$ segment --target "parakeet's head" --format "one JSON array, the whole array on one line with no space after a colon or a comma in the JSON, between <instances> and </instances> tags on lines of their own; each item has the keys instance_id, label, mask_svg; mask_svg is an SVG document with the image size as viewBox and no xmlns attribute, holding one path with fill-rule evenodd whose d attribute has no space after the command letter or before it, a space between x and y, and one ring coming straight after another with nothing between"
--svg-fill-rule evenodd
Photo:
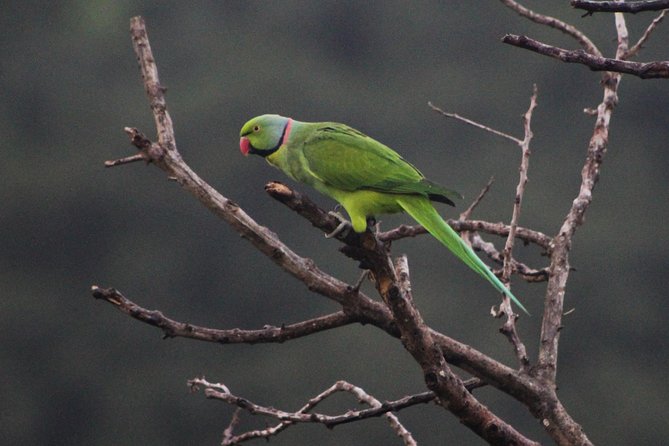
<instances>
[{"instance_id":1,"label":"parakeet's head","mask_svg":"<svg viewBox=\"0 0 669 446\"><path fill-rule=\"evenodd\" d=\"M292 120L288 118L277 115L268 115L270 114L256 117L247 122L242 128L240 132L240 150L246 157L249 153L259 155L265 157L275 152L285 141L289 129L289 125Z\"/></svg>"}]
</instances>

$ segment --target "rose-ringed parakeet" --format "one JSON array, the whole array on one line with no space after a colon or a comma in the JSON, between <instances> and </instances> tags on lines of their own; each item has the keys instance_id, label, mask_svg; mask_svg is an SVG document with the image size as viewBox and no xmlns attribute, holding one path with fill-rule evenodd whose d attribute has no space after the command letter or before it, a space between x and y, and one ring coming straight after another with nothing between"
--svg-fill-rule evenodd
<instances>
[{"instance_id":1,"label":"rose-ringed parakeet","mask_svg":"<svg viewBox=\"0 0 669 446\"><path fill-rule=\"evenodd\" d=\"M311 123L298 121L277 115L263 115L252 119L243 126L240 133L240 148L243 155L253 154L262 156L272 165L278 168L296 181L307 184L338 202L348 212L353 230L359 233L366 231L368 219L381 214L406 212L469 267L487 280L500 292L505 294L527 313L524 307L437 212L430 201L454 205L452 199L461 198L460 194L426 179L422 173L393 150L379 142L346 125L330 122Z\"/></svg>"}]
</instances>

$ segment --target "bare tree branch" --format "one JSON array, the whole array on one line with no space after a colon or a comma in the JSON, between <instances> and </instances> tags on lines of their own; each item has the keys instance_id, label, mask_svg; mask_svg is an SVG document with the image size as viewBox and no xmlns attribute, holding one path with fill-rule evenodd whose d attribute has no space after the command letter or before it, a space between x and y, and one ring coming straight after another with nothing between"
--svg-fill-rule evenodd
<instances>
[{"instance_id":1,"label":"bare tree branch","mask_svg":"<svg viewBox=\"0 0 669 446\"><path fill-rule=\"evenodd\" d=\"M601 52L589 38L582 32L572 25L553 17L537 13L527 8L513 0L499 0L506 6L522 16L536 23L550 27L560 31L572 37L580 44L587 53L596 56L602 56Z\"/></svg>"},{"instance_id":2,"label":"bare tree branch","mask_svg":"<svg viewBox=\"0 0 669 446\"><path fill-rule=\"evenodd\" d=\"M530 145L533 135L531 128L531 120L533 111L537 104L538 91L535 83L527 112L523 115L524 127L524 139L518 142L521 151L521 161L519 169L519 181L517 185L509 231L503 251L504 258L502 280L508 283L512 272L513 260L512 252L515 240L515 236L520 216L522 202L528 178L530 151ZM505 335L512 345L521 371L527 371L530 363L526 348L519 335L516 326L518 316L514 313L508 296L504 295L500 309L507 317L506 321L500 329L501 333Z\"/></svg>"},{"instance_id":3,"label":"bare tree branch","mask_svg":"<svg viewBox=\"0 0 669 446\"><path fill-rule=\"evenodd\" d=\"M429 102L428 101L428 106L433 110L438 113L446 117L455 119L480 129L487 131L496 135L510 140L518 144L522 141L517 138L495 129L489 127L464 117L463 117L456 113L450 113L445 111Z\"/></svg>"},{"instance_id":4,"label":"bare tree branch","mask_svg":"<svg viewBox=\"0 0 669 446\"><path fill-rule=\"evenodd\" d=\"M567 63L577 63L587 66L594 71L610 71L634 75L642 79L657 78L669 78L669 61L635 62L618 59L607 58L590 54L582 50L567 50L557 47L545 44L525 36L506 34L502 40L505 43L522 48L563 61Z\"/></svg>"},{"instance_id":5,"label":"bare tree branch","mask_svg":"<svg viewBox=\"0 0 669 446\"><path fill-rule=\"evenodd\" d=\"M453 229L459 232L466 231L472 231L483 232L504 237L508 236L510 227L502 222L495 223L479 220L470 220L464 221L449 219L447 222ZM409 237L414 237L428 233L421 225L401 225L389 231L379 233L377 236L382 241L391 241ZM548 251L551 249L551 244L552 238L538 231L523 227L518 227L516 231L516 237L526 243L533 243Z\"/></svg>"},{"instance_id":6,"label":"bare tree branch","mask_svg":"<svg viewBox=\"0 0 669 446\"><path fill-rule=\"evenodd\" d=\"M379 316L388 311L363 294L355 292L350 286L320 270L311 259L300 257L286 245L269 229L258 224L235 203L222 195L203 180L184 162L178 151L174 137L174 132L164 96L164 89L160 84L154 58L151 51L143 19L135 16L131 21L131 31L142 74L158 131L159 143L153 143L134 128L125 128L133 144L154 164L166 172L170 178L174 178L181 186L193 195L206 207L229 224L240 234L284 270L303 282L311 290L336 301L349 309L356 308L357 314L362 309L370 318L380 322ZM389 324L390 317L382 317Z\"/></svg>"},{"instance_id":7,"label":"bare tree branch","mask_svg":"<svg viewBox=\"0 0 669 446\"><path fill-rule=\"evenodd\" d=\"M346 313L342 311L293 324L283 325L279 327L269 326L257 330L229 329L213 329L173 320L165 316L159 311L146 309L129 300L118 291L112 288L104 289L93 285L92 293L95 298L105 300L113 305L122 312L138 320L161 329L164 334L164 338L181 337L224 344L251 343L279 343L357 322L361 322L355 315Z\"/></svg>"},{"instance_id":8,"label":"bare tree branch","mask_svg":"<svg viewBox=\"0 0 669 446\"><path fill-rule=\"evenodd\" d=\"M447 112L429 103L428 104L431 108L444 116L458 120L514 142L521 148L521 164L519 170L519 182L516 190L511 221L502 256L503 265L502 280L508 284L512 271L519 269L519 263L513 259L512 253L521 207L522 199L527 181L527 171L529 166L530 144L533 135L530 126L532 113L536 106L537 88L535 84L528 111L524 115L524 139L520 139L487 126L463 117L454 113ZM491 311L496 318L507 314L507 320L499 331L506 336L513 346L521 371L527 371L529 366L529 360L525 346L522 342L516 328L516 322L518 318L514 313L508 296L503 295L499 311L493 307ZM469 209L459 216L461 220L469 217L471 210L483 197L489 188L491 183L488 183ZM484 242L478 238L479 245L484 245L489 256L499 259L499 254L492 244ZM524 264L524 269L528 269Z\"/></svg>"},{"instance_id":9,"label":"bare tree branch","mask_svg":"<svg viewBox=\"0 0 669 446\"><path fill-rule=\"evenodd\" d=\"M555 383L557 364L558 345L561 327L566 283L570 272L569 261L569 252L571 248L572 238L577 228L583 223L585 213L592 201L593 190L599 178L599 171L607 150L610 118L617 102L617 90L621 77L619 73L606 72L603 78L604 98L597 108L597 116L593 134L589 143L586 160L582 169L580 190L567 215L554 242L554 248L551 253L550 274L546 295L542 325L539 358L537 368L538 376L546 382ZM622 14L615 14L619 41L616 57L622 56L628 48L626 27Z\"/></svg>"},{"instance_id":10,"label":"bare tree branch","mask_svg":"<svg viewBox=\"0 0 669 446\"><path fill-rule=\"evenodd\" d=\"M518 144L521 149L521 163L519 169L519 182L516 189L516 193L514 201L511 221L509 225L509 231L503 251L504 260L503 271L503 280L508 282L511 272L512 256L512 252L519 220L523 196L528 179L528 175L530 152L530 143L533 136L531 129L531 119L533 111L537 104L537 88L534 84L533 93L530 102L529 108L523 117L525 135L523 140L518 140ZM505 300L508 302L508 296Z\"/></svg>"},{"instance_id":11,"label":"bare tree branch","mask_svg":"<svg viewBox=\"0 0 669 446\"><path fill-rule=\"evenodd\" d=\"M548 276L548 267L544 267L540 269L534 269L512 257L510 264L513 273L518 275L524 280L531 283L547 281ZM482 239L479 233L474 233L470 238L471 244L474 249L483 253L489 258L502 265L505 259L502 253L498 251L495 245ZM497 276L501 276L501 272L493 271Z\"/></svg>"},{"instance_id":12,"label":"bare tree branch","mask_svg":"<svg viewBox=\"0 0 669 446\"><path fill-rule=\"evenodd\" d=\"M641 49L664 18L669 10L665 9L651 22L637 42L623 54L620 58L626 60L636 55Z\"/></svg>"},{"instance_id":13,"label":"bare tree branch","mask_svg":"<svg viewBox=\"0 0 669 446\"><path fill-rule=\"evenodd\" d=\"M121 165L135 162L142 161L148 162L149 161L144 153L140 151L140 153L118 159L106 161L104 162L105 167L113 167Z\"/></svg>"},{"instance_id":14,"label":"bare tree branch","mask_svg":"<svg viewBox=\"0 0 669 446\"><path fill-rule=\"evenodd\" d=\"M669 0L614 0L610 1L604 0L571 0L571 4L574 8L586 10L591 13L598 12L613 12L630 13L634 14L645 11L655 11L669 9Z\"/></svg>"},{"instance_id":15,"label":"bare tree branch","mask_svg":"<svg viewBox=\"0 0 669 446\"><path fill-rule=\"evenodd\" d=\"M411 434L400 422L396 415L389 413L399 411L408 407L433 401L435 397L434 392L425 392L404 397L398 400L382 403L359 387L344 381L338 381L332 386L311 399L301 408L294 413L256 404L245 398L233 395L225 385L209 382L203 378L194 378L187 383L194 392L204 386L206 397L223 401L255 415L262 415L282 421L278 424L265 429L249 431L238 435L232 435L232 429L236 423L237 414L226 431L224 443L228 445L237 444L256 438L268 438L297 423L313 423L324 424L328 429L339 425L376 417L383 416L387 418L391 427L402 440L405 445L417 445ZM339 392L346 392L352 394L361 403L369 405L371 409L349 410L342 414L333 415L311 412L315 407L327 398Z\"/></svg>"},{"instance_id":16,"label":"bare tree branch","mask_svg":"<svg viewBox=\"0 0 669 446\"><path fill-rule=\"evenodd\" d=\"M478 195L474 200L468 207L468 208L459 215L459 220L462 221L468 220L476 207L478 206L490 189L494 181L494 177L491 177L486 185L482 189Z\"/></svg>"}]
</instances>

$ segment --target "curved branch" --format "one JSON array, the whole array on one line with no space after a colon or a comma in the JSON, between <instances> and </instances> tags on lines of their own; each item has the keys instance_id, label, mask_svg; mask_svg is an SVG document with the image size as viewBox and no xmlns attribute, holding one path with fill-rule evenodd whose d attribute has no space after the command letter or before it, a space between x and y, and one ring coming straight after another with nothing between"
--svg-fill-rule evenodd
<instances>
[{"instance_id":1,"label":"curved branch","mask_svg":"<svg viewBox=\"0 0 669 446\"><path fill-rule=\"evenodd\" d=\"M164 334L163 338L181 337L224 344L232 344L245 343L249 344L262 343L279 343L357 322L361 322L356 316L342 311L300 322L277 327L273 326L266 326L262 329L255 330L229 329L214 329L177 321L164 316L162 312L155 310L148 310L132 302L115 289L93 286L91 290L94 297L109 302L122 312L138 320L161 329Z\"/></svg>"}]
</instances>

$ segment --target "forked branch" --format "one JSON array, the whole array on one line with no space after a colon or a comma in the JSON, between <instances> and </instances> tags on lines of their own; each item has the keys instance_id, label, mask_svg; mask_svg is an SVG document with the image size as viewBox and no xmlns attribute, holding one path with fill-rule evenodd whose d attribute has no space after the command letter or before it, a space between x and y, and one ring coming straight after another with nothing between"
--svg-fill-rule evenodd
<instances>
[{"instance_id":1,"label":"forked branch","mask_svg":"<svg viewBox=\"0 0 669 446\"><path fill-rule=\"evenodd\" d=\"M418 445L411 434L393 413L415 405L428 403L436 399L433 392L425 392L404 397L394 401L382 403L359 387L344 381L339 381L329 388L309 400L305 405L295 412L291 412L257 404L245 398L234 395L225 385L217 383L211 383L203 378L196 378L189 381L188 384L194 392L203 386L206 397L223 401L253 415L262 415L279 421L279 423L263 429L253 430L238 434L232 433L240 415L238 413L226 431L223 445L229 445L238 444L256 438L264 438L268 439L291 426L300 423L314 423L321 424L328 428L333 428L339 425L360 421L370 418L384 416L388 421L391 428L402 440L405 445L410 446ZM342 414L330 415L312 411L324 400L340 392L350 393L361 403L368 405L370 409L351 409Z\"/></svg>"}]
</instances>

